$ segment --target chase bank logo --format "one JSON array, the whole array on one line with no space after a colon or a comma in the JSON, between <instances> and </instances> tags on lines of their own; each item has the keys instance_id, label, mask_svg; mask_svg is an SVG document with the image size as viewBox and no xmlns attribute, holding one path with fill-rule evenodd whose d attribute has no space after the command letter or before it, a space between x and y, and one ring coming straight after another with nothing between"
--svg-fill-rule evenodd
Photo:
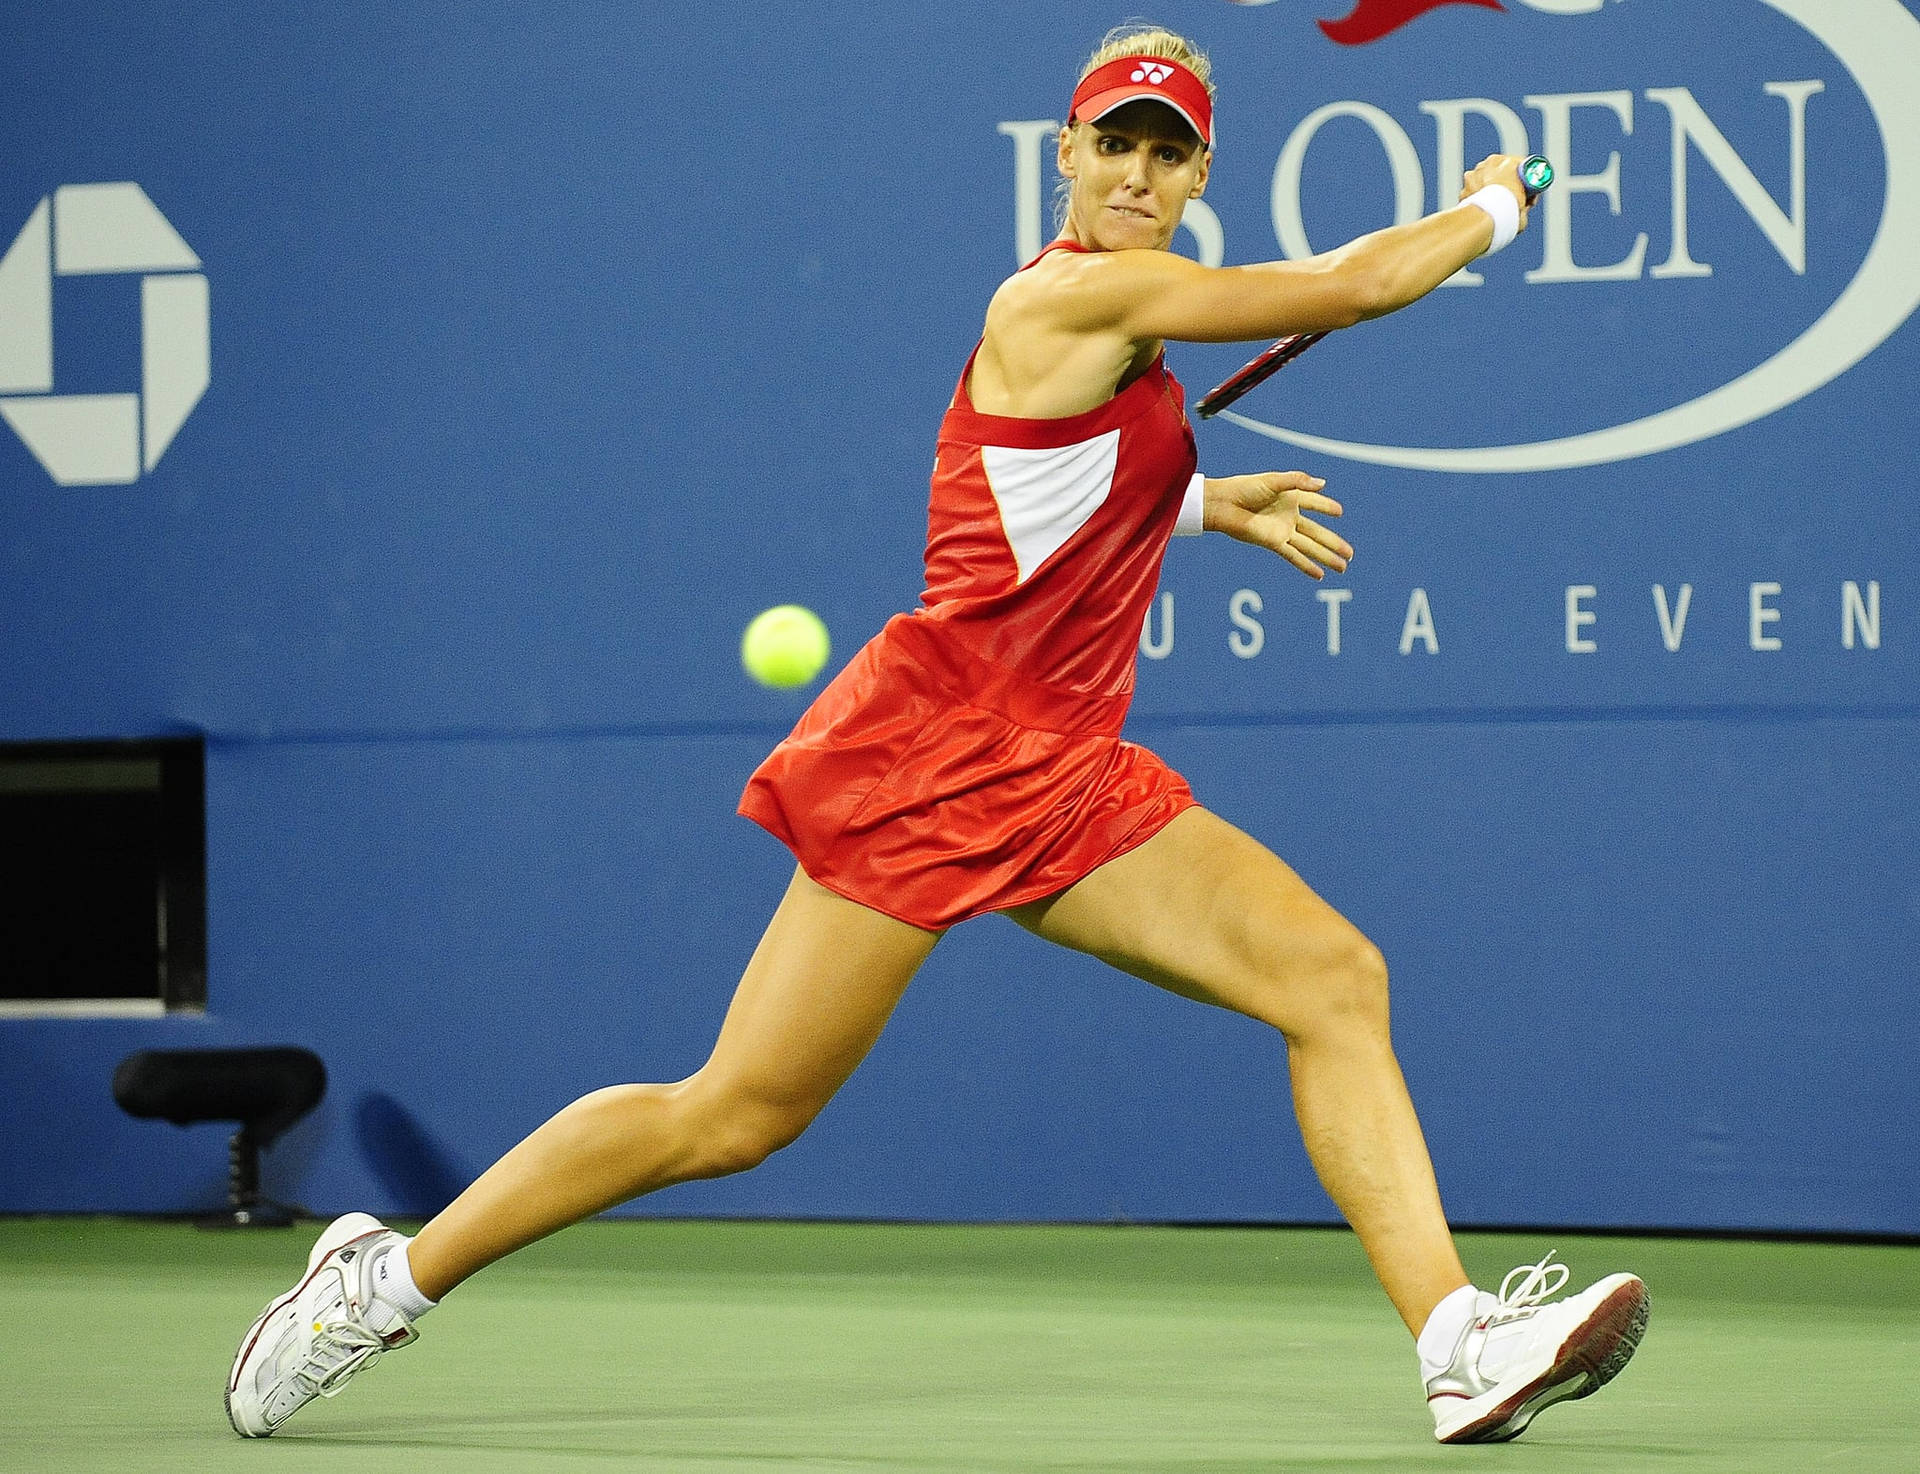
<instances>
[{"instance_id":1,"label":"chase bank logo","mask_svg":"<svg viewBox=\"0 0 1920 1474\"><path fill-rule=\"evenodd\" d=\"M209 286L199 259L136 182L63 185L37 205L0 263L0 414L58 485L125 485L152 471L208 387L210 376ZM141 383L139 393L54 394L54 276L141 274Z\"/></svg>"}]
</instances>

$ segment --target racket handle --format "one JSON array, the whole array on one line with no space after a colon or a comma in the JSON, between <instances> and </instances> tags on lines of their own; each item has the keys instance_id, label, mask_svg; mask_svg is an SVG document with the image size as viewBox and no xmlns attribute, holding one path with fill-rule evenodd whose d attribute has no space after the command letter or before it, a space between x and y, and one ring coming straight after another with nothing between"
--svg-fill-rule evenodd
<instances>
[{"instance_id":1,"label":"racket handle","mask_svg":"<svg viewBox=\"0 0 1920 1474\"><path fill-rule=\"evenodd\" d=\"M1540 194L1552 185L1556 177L1554 166L1545 156L1535 154L1524 160L1519 168L1519 174L1529 207L1533 204Z\"/></svg>"}]
</instances>

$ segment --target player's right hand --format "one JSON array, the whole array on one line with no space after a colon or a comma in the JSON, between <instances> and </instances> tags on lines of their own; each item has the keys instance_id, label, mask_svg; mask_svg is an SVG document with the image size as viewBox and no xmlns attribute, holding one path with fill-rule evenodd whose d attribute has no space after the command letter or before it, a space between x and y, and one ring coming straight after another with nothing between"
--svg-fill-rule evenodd
<instances>
[{"instance_id":1,"label":"player's right hand","mask_svg":"<svg viewBox=\"0 0 1920 1474\"><path fill-rule=\"evenodd\" d=\"M1503 185L1512 191L1520 205L1520 229L1524 231L1528 222L1530 207L1526 189L1521 180L1519 171L1524 159L1518 156L1494 155L1485 159L1465 176L1465 182L1459 196L1459 201L1464 201L1479 190L1493 184Z\"/></svg>"}]
</instances>

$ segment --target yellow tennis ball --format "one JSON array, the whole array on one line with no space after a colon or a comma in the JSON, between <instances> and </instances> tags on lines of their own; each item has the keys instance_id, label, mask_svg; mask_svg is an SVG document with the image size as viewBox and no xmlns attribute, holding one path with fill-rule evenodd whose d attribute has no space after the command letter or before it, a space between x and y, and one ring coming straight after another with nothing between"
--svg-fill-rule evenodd
<instances>
[{"instance_id":1,"label":"yellow tennis ball","mask_svg":"<svg viewBox=\"0 0 1920 1474\"><path fill-rule=\"evenodd\" d=\"M803 685L814 679L827 662L831 647L827 628L817 615L803 606L788 604L768 608L748 624L741 642L741 661L748 674L766 687L789 688Z\"/></svg>"}]
</instances>

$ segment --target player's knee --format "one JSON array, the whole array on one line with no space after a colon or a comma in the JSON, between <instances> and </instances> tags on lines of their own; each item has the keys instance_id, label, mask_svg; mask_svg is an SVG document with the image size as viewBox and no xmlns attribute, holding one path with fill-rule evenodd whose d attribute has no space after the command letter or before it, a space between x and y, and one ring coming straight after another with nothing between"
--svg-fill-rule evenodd
<instances>
[{"instance_id":1,"label":"player's knee","mask_svg":"<svg viewBox=\"0 0 1920 1474\"><path fill-rule=\"evenodd\" d=\"M799 1134L784 1135L761 1130L735 1122L729 1122L703 1139L698 1145L695 1175L702 1178L722 1177L751 1170Z\"/></svg>"},{"instance_id":2,"label":"player's knee","mask_svg":"<svg viewBox=\"0 0 1920 1474\"><path fill-rule=\"evenodd\" d=\"M1357 1030L1384 1035L1388 1026L1388 968L1381 950L1355 929L1342 928L1322 938L1317 946L1297 947L1279 998L1281 1015L1271 1020L1294 1042Z\"/></svg>"},{"instance_id":3,"label":"player's knee","mask_svg":"<svg viewBox=\"0 0 1920 1474\"><path fill-rule=\"evenodd\" d=\"M796 1102L771 1100L746 1092L717 1090L694 1102L687 1138L693 1176L705 1178L726 1176L749 1170L800 1137L817 1112Z\"/></svg>"},{"instance_id":4,"label":"player's knee","mask_svg":"<svg viewBox=\"0 0 1920 1474\"><path fill-rule=\"evenodd\" d=\"M1383 952L1357 930L1329 951L1322 968L1321 993L1324 1012L1331 1021L1385 1031L1388 1019L1388 968Z\"/></svg>"}]
</instances>

